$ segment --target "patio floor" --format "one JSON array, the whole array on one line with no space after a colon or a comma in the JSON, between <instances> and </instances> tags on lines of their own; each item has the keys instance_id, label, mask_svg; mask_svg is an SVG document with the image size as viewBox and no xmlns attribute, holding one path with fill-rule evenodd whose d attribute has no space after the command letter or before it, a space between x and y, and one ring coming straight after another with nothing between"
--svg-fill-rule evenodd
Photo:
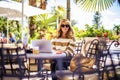
<instances>
[{"instance_id":1,"label":"patio floor","mask_svg":"<svg viewBox=\"0 0 120 80\"><path fill-rule=\"evenodd\" d=\"M91 74L93 75L87 75L85 76L85 80L97 80L97 75L95 74ZM30 66L30 71L37 71L37 64L33 65ZM20 80L18 78L8 77L4 77L3 80ZM39 77L36 76L29 79L30 80L44 80ZM62 80L72 80L72 78L70 77L68 77L64 79ZM48 80L52 80L51 75L49 75L48 78ZM120 69L118 69L117 72L120 76ZM29 80L26 78L22 79L25 80ZM36 72L31 72L33 74ZM50 70L48 73L50 74ZM103 79L106 80L108 79ZM47 80L46 78L45 80ZM34 62L34 61L33 60L33 62ZM112 73L111 74L112 76ZM1 80L1 79L0 78L0 80Z\"/></svg>"}]
</instances>

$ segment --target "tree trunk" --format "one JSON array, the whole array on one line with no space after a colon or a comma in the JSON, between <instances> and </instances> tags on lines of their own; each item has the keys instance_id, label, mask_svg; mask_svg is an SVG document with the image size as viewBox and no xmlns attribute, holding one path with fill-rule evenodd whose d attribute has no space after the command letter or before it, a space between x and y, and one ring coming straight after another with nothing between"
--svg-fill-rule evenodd
<instances>
[{"instance_id":1,"label":"tree trunk","mask_svg":"<svg viewBox=\"0 0 120 80\"><path fill-rule=\"evenodd\" d=\"M70 19L70 0L67 0L67 19L71 20Z\"/></svg>"},{"instance_id":2,"label":"tree trunk","mask_svg":"<svg viewBox=\"0 0 120 80\"><path fill-rule=\"evenodd\" d=\"M32 15L30 18L29 16L29 21L30 25L29 23L29 28L30 38L34 33L34 29L31 29L31 28L34 24ZM29 0L29 5L36 7L37 6L36 1L37 0Z\"/></svg>"},{"instance_id":3,"label":"tree trunk","mask_svg":"<svg viewBox=\"0 0 120 80\"><path fill-rule=\"evenodd\" d=\"M44 10L46 9L47 1L48 0L41 0L40 3L40 8Z\"/></svg>"},{"instance_id":4,"label":"tree trunk","mask_svg":"<svg viewBox=\"0 0 120 80\"><path fill-rule=\"evenodd\" d=\"M29 0L29 5L36 7L37 6L36 1L37 0Z\"/></svg>"}]
</instances>

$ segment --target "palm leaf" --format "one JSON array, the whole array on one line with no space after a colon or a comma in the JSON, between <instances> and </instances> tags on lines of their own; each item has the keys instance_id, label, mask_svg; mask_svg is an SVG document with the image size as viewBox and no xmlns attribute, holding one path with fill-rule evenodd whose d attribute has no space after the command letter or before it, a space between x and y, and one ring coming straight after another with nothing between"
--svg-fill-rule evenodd
<instances>
[{"instance_id":1,"label":"palm leaf","mask_svg":"<svg viewBox=\"0 0 120 80\"><path fill-rule=\"evenodd\" d=\"M84 10L87 11L93 12L106 10L107 9L111 7L115 1L116 0L74 0L75 3ZM120 0L118 0L119 5L120 4Z\"/></svg>"}]
</instances>

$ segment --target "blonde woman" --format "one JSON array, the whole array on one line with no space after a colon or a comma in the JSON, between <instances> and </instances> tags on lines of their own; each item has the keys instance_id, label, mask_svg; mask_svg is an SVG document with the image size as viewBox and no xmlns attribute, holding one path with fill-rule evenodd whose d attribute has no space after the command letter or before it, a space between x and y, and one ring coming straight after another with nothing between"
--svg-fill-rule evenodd
<instances>
[{"instance_id":1,"label":"blonde woman","mask_svg":"<svg viewBox=\"0 0 120 80\"><path fill-rule=\"evenodd\" d=\"M71 26L71 24L69 20L67 19L62 19L59 24L57 31L56 39L55 37L52 41L53 49L56 53L57 54L64 54L62 53L66 54L66 58L74 55L75 53L75 41L74 32ZM57 77L56 79L54 73L56 69L55 68L57 67L55 67L57 63L56 60L53 60L53 63L51 65L51 69L53 73L52 76L54 77L53 80L57 80ZM63 64L64 67L67 67L67 65Z\"/></svg>"},{"instance_id":2,"label":"blonde woman","mask_svg":"<svg viewBox=\"0 0 120 80\"><path fill-rule=\"evenodd\" d=\"M53 50L57 51L56 52L56 53L61 54L64 52L64 54L65 52L67 56L73 56L74 55L75 45L75 40L74 33L69 20L67 19L62 19L60 22L59 26L58 27L56 38L52 40Z\"/></svg>"}]
</instances>

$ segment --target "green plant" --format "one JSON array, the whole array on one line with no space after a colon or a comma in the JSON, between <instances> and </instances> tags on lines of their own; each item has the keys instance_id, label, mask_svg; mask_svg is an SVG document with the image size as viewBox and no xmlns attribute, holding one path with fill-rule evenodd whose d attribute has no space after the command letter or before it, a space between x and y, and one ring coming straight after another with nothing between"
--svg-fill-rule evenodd
<instances>
[{"instance_id":1,"label":"green plant","mask_svg":"<svg viewBox=\"0 0 120 80\"><path fill-rule=\"evenodd\" d=\"M99 29L98 29L94 30L94 31L97 37L102 37L103 36L103 32Z\"/></svg>"},{"instance_id":2,"label":"green plant","mask_svg":"<svg viewBox=\"0 0 120 80\"><path fill-rule=\"evenodd\" d=\"M116 35L111 36L109 39L112 40L118 40L120 37L120 36Z\"/></svg>"}]
</instances>

